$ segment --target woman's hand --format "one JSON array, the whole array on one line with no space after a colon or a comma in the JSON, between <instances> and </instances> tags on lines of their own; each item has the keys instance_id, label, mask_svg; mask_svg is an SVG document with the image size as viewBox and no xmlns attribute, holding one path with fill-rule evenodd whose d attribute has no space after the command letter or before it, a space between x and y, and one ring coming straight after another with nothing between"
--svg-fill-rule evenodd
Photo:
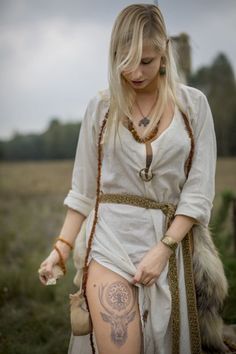
<instances>
[{"instance_id":1,"label":"woman's hand","mask_svg":"<svg viewBox=\"0 0 236 354\"><path fill-rule=\"evenodd\" d=\"M47 285L48 280L52 279L54 275L53 274L53 268L54 266L59 264L60 260L59 257L58 252L54 249L49 255L41 264L38 273L39 271L39 278L42 284ZM64 262L68 259L70 251L70 250L67 245L64 245L60 243L60 246L57 242L57 247L60 249Z\"/></svg>"},{"instance_id":2,"label":"woman's hand","mask_svg":"<svg viewBox=\"0 0 236 354\"><path fill-rule=\"evenodd\" d=\"M157 278L158 278L165 267L173 251L170 249L160 241L160 242L147 253L138 265L136 273L133 279L133 284L139 283L146 286L150 286L153 285Z\"/></svg>"}]
</instances>

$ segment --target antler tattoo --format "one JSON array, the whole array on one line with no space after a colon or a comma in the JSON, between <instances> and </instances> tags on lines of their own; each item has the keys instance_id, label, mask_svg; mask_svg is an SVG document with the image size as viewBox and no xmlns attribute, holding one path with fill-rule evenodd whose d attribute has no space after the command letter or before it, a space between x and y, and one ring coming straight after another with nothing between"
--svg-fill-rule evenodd
<instances>
[{"instance_id":1,"label":"antler tattoo","mask_svg":"<svg viewBox=\"0 0 236 354\"><path fill-rule=\"evenodd\" d=\"M111 340L119 347L125 344L128 336L128 324L133 321L135 317L136 311L133 311L135 304L136 296L135 289L130 290L130 288L123 281L118 281L111 284L107 287L102 285L99 288L99 299L102 306L106 313L100 312L103 320L111 324ZM128 311L127 308L131 301L132 297L132 302ZM122 314L118 314L114 311L123 312ZM108 302L109 308L105 303ZM111 310L109 307L115 309Z\"/></svg>"}]
</instances>

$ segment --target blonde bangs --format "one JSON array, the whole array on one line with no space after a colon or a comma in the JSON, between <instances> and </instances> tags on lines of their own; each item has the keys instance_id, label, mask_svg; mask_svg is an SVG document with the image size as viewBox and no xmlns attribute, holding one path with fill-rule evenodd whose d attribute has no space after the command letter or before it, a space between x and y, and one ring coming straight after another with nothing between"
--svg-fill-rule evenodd
<instances>
[{"instance_id":1,"label":"blonde bangs","mask_svg":"<svg viewBox=\"0 0 236 354\"><path fill-rule=\"evenodd\" d=\"M143 47L143 29L145 24L140 22L136 23L134 27L134 31L132 31L133 34L131 38L127 38L127 36L125 36L123 43L121 43L117 50L117 66L118 74L120 74L124 71L128 71L127 72L135 70L138 67L141 60Z\"/></svg>"}]
</instances>

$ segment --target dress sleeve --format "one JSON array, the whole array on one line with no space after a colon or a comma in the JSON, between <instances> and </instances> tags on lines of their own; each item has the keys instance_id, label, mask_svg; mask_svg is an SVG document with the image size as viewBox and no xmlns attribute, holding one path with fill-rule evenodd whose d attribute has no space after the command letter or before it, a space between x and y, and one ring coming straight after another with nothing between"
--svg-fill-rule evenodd
<instances>
[{"instance_id":1,"label":"dress sleeve","mask_svg":"<svg viewBox=\"0 0 236 354\"><path fill-rule=\"evenodd\" d=\"M96 125L97 112L96 108L97 104L95 98L89 102L82 122L76 151L74 165L72 175L72 183L71 188L64 200L63 204L79 212L87 217L89 213L95 204L96 190L97 164L97 151L98 129Z\"/></svg>"},{"instance_id":2,"label":"dress sleeve","mask_svg":"<svg viewBox=\"0 0 236 354\"><path fill-rule=\"evenodd\" d=\"M179 201L175 215L185 215L193 218L197 220L197 222L205 226L209 224L215 191L215 180L216 158L217 152L214 125L211 111L206 96L202 92L197 100L195 111L195 115L192 124L195 142L195 151L191 169L188 177L182 189Z\"/></svg>"}]
</instances>

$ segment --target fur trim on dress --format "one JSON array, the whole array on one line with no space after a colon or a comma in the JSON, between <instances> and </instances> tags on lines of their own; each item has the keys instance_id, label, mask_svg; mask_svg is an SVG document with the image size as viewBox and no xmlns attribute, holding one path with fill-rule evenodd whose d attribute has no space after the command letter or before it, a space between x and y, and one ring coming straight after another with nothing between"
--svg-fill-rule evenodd
<instances>
[{"instance_id":1,"label":"fur trim on dress","mask_svg":"<svg viewBox=\"0 0 236 354\"><path fill-rule=\"evenodd\" d=\"M195 225L193 229L193 270L195 283L197 302L201 338L203 351L208 354L212 353L217 354L225 353L227 349L223 341L223 322L219 313L223 306L224 299L226 298L228 291L228 285L223 266L216 248L213 242L211 233L208 228L204 227L201 225Z\"/></svg>"}]
</instances>

